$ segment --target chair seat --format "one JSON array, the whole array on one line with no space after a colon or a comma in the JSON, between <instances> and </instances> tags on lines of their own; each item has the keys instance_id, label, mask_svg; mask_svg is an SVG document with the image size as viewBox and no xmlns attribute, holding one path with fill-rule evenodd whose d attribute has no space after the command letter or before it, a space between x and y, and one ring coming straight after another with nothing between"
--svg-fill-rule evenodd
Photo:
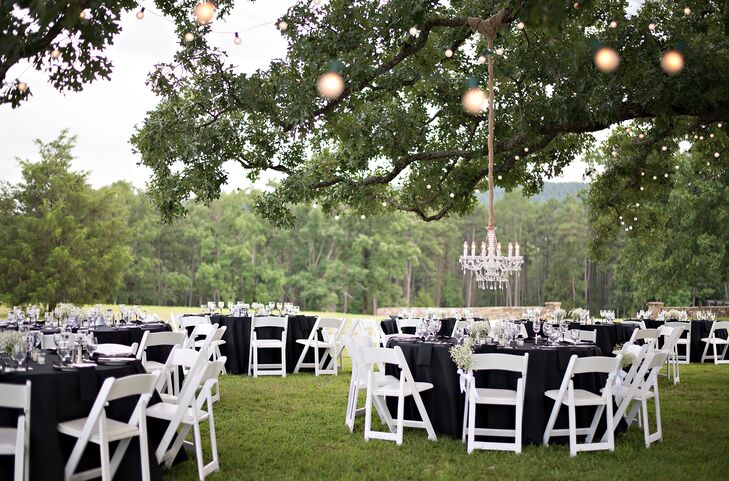
<instances>
[{"instance_id":1,"label":"chair seat","mask_svg":"<svg viewBox=\"0 0 729 481\"><path fill-rule=\"evenodd\" d=\"M377 372L374 375L374 381L377 386L381 386L396 383L394 384L399 384L399 379L391 375L385 375L381 373ZM367 379L366 377L358 382L358 388L362 389L366 389L367 385Z\"/></svg>"},{"instance_id":2,"label":"chair seat","mask_svg":"<svg viewBox=\"0 0 729 481\"><path fill-rule=\"evenodd\" d=\"M159 393L159 395L163 402L167 403L176 404L177 402L178 396L176 395L171 394L167 393Z\"/></svg>"},{"instance_id":3,"label":"chair seat","mask_svg":"<svg viewBox=\"0 0 729 481\"><path fill-rule=\"evenodd\" d=\"M147 416L159 419L172 420L178 408L177 403L161 402L148 407L146 412ZM188 407L183 418L182 422L186 424L190 424L194 423L193 411L192 408ZM205 421L208 417L208 413L201 409L197 409L197 415L198 421Z\"/></svg>"},{"instance_id":4,"label":"chair seat","mask_svg":"<svg viewBox=\"0 0 729 481\"><path fill-rule=\"evenodd\" d=\"M516 405L517 399L517 395L516 391L505 389L483 388L476 388L475 390L477 403L501 405Z\"/></svg>"},{"instance_id":5,"label":"chair seat","mask_svg":"<svg viewBox=\"0 0 729 481\"><path fill-rule=\"evenodd\" d=\"M702 338L701 341L705 343L716 344L729 344L729 339L724 339L714 337L716 338Z\"/></svg>"},{"instance_id":6,"label":"chair seat","mask_svg":"<svg viewBox=\"0 0 729 481\"><path fill-rule=\"evenodd\" d=\"M676 344L680 344L685 345L689 344L689 340L686 338L679 338L676 342Z\"/></svg>"},{"instance_id":7,"label":"chair seat","mask_svg":"<svg viewBox=\"0 0 729 481\"><path fill-rule=\"evenodd\" d=\"M373 394L381 396L399 396L400 384L398 379L396 383L379 386L372 390ZM414 388L406 383L404 387L404 395L412 395L414 391L422 392L433 388L433 384L425 382L414 382Z\"/></svg>"},{"instance_id":8,"label":"chair seat","mask_svg":"<svg viewBox=\"0 0 729 481\"><path fill-rule=\"evenodd\" d=\"M251 344L252 346L268 348L269 347L273 348L276 347L281 348L283 345L282 341L277 339L259 339L261 340L252 341Z\"/></svg>"},{"instance_id":9,"label":"chair seat","mask_svg":"<svg viewBox=\"0 0 729 481\"><path fill-rule=\"evenodd\" d=\"M225 340L216 340L218 341L213 341L212 340L211 345L215 346L219 346L227 343L226 342ZM196 348L200 348L204 345L205 341L204 339L200 340L196 340L194 344Z\"/></svg>"},{"instance_id":10,"label":"chair seat","mask_svg":"<svg viewBox=\"0 0 729 481\"><path fill-rule=\"evenodd\" d=\"M651 390L647 391L640 389L634 394L633 399L633 400L640 401L651 399L655 397L655 393Z\"/></svg>"},{"instance_id":11,"label":"chair seat","mask_svg":"<svg viewBox=\"0 0 729 481\"><path fill-rule=\"evenodd\" d=\"M138 434L138 428L122 422L107 418L106 422L109 441L115 441L131 437ZM59 423L57 427L59 432L78 438L82 435L84 426L88 418L80 418L69 421ZM98 429L95 429L90 438L90 442L99 444L100 440L98 433Z\"/></svg>"},{"instance_id":12,"label":"chair seat","mask_svg":"<svg viewBox=\"0 0 729 481\"><path fill-rule=\"evenodd\" d=\"M159 371L163 369L165 364L155 361L146 361L145 365L145 369L146 369L148 373L153 373L157 371Z\"/></svg>"},{"instance_id":13,"label":"chair seat","mask_svg":"<svg viewBox=\"0 0 729 481\"><path fill-rule=\"evenodd\" d=\"M602 405L606 404L605 398L592 392L580 389L575 389L574 394L575 406L581 406ZM545 392L546 396L554 400L558 399L559 390L549 390ZM563 404L567 404L567 394L563 400Z\"/></svg>"},{"instance_id":14,"label":"chair seat","mask_svg":"<svg viewBox=\"0 0 729 481\"><path fill-rule=\"evenodd\" d=\"M335 346L332 343L327 341L314 340L304 339L297 339L296 342L303 345L308 345L312 347L325 348L331 348Z\"/></svg>"},{"instance_id":15,"label":"chair seat","mask_svg":"<svg viewBox=\"0 0 729 481\"><path fill-rule=\"evenodd\" d=\"M16 450L17 434L17 429L13 428L0 428L0 454L7 455L14 454Z\"/></svg>"}]
</instances>

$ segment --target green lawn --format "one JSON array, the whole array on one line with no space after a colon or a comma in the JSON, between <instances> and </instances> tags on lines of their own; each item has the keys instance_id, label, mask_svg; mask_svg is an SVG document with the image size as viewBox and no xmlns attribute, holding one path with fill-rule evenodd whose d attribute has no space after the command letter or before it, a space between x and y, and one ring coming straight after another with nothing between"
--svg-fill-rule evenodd
<instances>
[{"instance_id":1,"label":"green lawn","mask_svg":"<svg viewBox=\"0 0 729 481\"><path fill-rule=\"evenodd\" d=\"M280 480L328 480L351 479L394 480L422 479L443 480L467 479L520 480L720 480L729 478L729 366L692 365L682 366L681 385L674 386L662 380L661 387L664 441L647 449L643 445L642 432L635 427L628 433L618 438L615 452L580 453L572 460L566 446L527 447L521 455L480 451L468 455L460 441L443 436L436 442L429 442L422 430L407 429L402 447L391 442L363 440L363 418L358 418L355 433L351 435L344 424L349 373L316 378L311 374L291 375L284 379L276 377L251 378L244 376L223 376L221 380L222 398L215 411L221 470L207 478L212 481L233 479ZM196 480L196 464L191 460L175 467L164 477L168 480Z\"/></svg>"}]
</instances>

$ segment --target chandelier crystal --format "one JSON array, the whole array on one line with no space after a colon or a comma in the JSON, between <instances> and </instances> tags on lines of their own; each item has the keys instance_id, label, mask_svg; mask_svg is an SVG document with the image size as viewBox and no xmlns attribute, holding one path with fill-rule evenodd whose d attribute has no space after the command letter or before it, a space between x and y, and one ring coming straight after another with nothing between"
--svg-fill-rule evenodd
<instances>
[{"instance_id":1,"label":"chandelier crystal","mask_svg":"<svg viewBox=\"0 0 729 481\"><path fill-rule=\"evenodd\" d=\"M489 218L486 240L481 242L481 251L477 254L475 240L471 242L469 254L468 241L464 242L464 251L458 260L465 275L468 270L474 274L479 288L494 290L508 288L510 275L521 270L524 260L520 253L519 244L508 243L507 255L502 254L501 245L496 238L494 223L493 150L494 124L493 54L493 37L488 35L488 86L489 90L488 95L488 137L487 141L488 157Z\"/></svg>"}]
</instances>

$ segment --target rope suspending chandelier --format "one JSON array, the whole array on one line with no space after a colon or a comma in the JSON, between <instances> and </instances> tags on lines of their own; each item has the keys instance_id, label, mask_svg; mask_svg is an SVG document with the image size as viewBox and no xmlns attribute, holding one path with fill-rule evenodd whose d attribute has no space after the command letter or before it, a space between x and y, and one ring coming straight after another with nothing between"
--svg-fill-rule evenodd
<instances>
[{"instance_id":1,"label":"rope suspending chandelier","mask_svg":"<svg viewBox=\"0 0 729 481\"><path fill-rule=\"evenodd\" d=\"M524 261L520 253L519 243L513 244L509 242L506 256L502 254L501 245L496 238L494 223L494 201L493 170L494 156L493 152L494 122L493 49L493 43L497 32L505 26L503 15L498 14L487 20L472 17L468 19L471 28L487 38L489 51L487 56L488 78L488 137L487 141L488 165L489 220L486 240L481 242L480 254L476 252L476 242L472 241L469 252L468 241L464 242L464 249L459 261L464 273L471 271L475 276L479 288L493 290L507 288L511 274L520 271ZM468 100L464 95L464 105L469 112Z\"/></svg>"}]
</instances>

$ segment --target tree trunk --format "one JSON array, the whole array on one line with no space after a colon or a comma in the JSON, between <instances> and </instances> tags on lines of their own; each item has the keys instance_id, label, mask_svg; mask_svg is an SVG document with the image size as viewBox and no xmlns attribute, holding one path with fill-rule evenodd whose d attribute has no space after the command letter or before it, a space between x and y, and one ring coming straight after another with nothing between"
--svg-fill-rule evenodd
<instances>
[{"instance_id":1,"label":"tree trunk","mask_svg":"<svg viewBox=\"0 0 729 481\"><path fill-rule=\"evenodd\" d=\"M406 307L410 308L411 298L412 272L412 261L408 261L407 268L405 283L405 287Z\"/></svg>"}]
</instances>

